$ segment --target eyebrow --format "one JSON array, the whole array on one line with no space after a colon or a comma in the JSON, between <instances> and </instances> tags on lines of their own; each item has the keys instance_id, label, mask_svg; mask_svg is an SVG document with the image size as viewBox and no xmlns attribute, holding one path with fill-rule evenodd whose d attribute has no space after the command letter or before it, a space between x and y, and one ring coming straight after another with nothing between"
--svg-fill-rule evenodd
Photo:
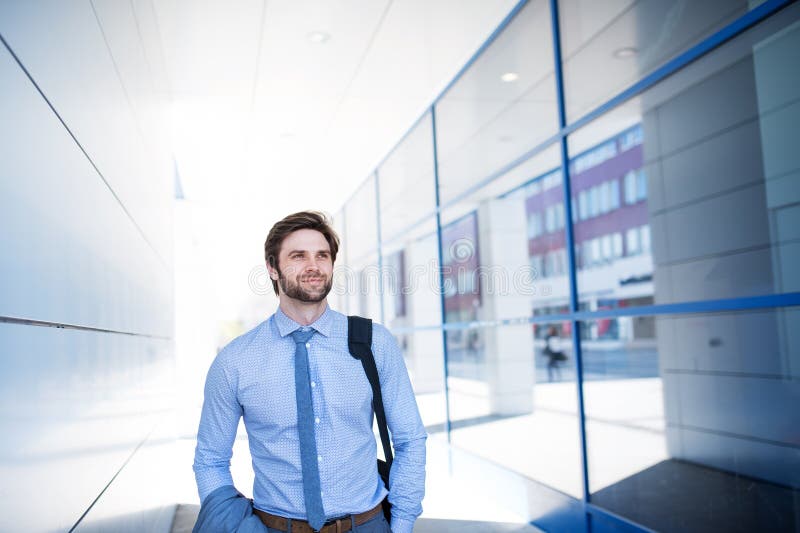
<instances>
[{"instance_id":1,"label":"eyebrow","mask_svg":"<svg viewBox=\"0 0 800 533\"><path fill-rule=\"evenodd\" d=\"M290 255L298 253L304 254L310 252L307 250L292 250L288 252L288 255ZM321 253L326 254L331 254L330 250L323 250L321 249L311 253L317 253L317 254Z\"/></svg>"}]
</instances>

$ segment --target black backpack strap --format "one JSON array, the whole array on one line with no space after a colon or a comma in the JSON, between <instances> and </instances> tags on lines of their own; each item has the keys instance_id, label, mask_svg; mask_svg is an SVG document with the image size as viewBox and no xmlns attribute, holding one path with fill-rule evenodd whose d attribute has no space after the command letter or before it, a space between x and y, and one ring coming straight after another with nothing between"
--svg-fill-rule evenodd
<instances>
[{"instance_id":1,"label":"black backpack strap","mask_svg":"<svg viewBox=\"0 0 800 533\"><path fill-rule=\"evenodd\" d=\"M393 457L382 398L380 383L377 368L371 347L372 339L372 320L358 316L348 316L348 345L351 355L355 358L360 360L371 386L373 394L373 409L377 419L380 436L387 464L391 466Z\"/></svg>"}]
</instances>

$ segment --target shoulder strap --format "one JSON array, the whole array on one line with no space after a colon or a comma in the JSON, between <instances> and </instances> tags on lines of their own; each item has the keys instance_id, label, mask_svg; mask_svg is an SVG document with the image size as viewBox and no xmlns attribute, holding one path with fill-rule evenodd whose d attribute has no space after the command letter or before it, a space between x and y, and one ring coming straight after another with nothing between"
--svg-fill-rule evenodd
<instances>
[{"instance_id":1,"label":"shoulder strap","mask_svg":"<svg viewBox=\"0 0 800 533\"><path fill-rule=\"evenodd\" d=\"M351 355L355 358L360 360L371 386L373 394L373 409L377 419L380 436L387 464L391 466L393 458L383 403L379 378L374 356L371 349L372 337L372 320L358 316L348 316L348 345Z\"/></svg>"}]
</instances>

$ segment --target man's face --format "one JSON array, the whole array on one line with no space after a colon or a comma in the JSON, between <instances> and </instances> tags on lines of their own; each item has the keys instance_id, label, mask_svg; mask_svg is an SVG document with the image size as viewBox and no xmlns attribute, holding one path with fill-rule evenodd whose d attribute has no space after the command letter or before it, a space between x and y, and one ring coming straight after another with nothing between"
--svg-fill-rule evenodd
<instances>
[{"instance_id":1,"label":"man's face","mask_svg":"<svg viewBox=\"0 0 800 533\"><path fill-rule=\"evenodd\" d=\"M315 230L303 229L289 234L283 241L278 258L278 266L277 270L269 268L272 279L277 280L282 293L291 298L304 302L319 302L325 299L332 287L332 281L333 263L329 245L323 234Z\"/></svg>"}]
</instances>

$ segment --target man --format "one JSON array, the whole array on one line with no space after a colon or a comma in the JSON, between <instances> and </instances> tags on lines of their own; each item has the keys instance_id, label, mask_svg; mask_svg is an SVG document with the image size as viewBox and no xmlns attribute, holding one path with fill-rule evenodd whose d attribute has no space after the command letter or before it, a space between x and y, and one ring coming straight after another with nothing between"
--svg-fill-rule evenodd
<instances>
[{"instance_id":1,"label":"man","mask_svg":"<svg viewBox=\"0 0 800 533\"><path fill-rule=\"evenodd\" d=\"M304 532L314 530L341 531L410 533L420 512L424 492L425 434L400 349L386 328L374 324L372 348L379 374L387 421L396 453L390 475L391 530L379 508L387 493L376 469L376 442L372 429L372 390L360 362L349 354L347 338L347 317L328 308L327 302L339 240L322 213L302 212L288 216L273 226L265 242L266 263L280 307L268 320L231 342L219 353L208 372L194 464L194 469L202 506L195 531L211 531L226 528L254 531L282 531ZM229 466L239 418L244 418L255 472L252 507L233 487Z\"/></svg>"}]
</instances>

